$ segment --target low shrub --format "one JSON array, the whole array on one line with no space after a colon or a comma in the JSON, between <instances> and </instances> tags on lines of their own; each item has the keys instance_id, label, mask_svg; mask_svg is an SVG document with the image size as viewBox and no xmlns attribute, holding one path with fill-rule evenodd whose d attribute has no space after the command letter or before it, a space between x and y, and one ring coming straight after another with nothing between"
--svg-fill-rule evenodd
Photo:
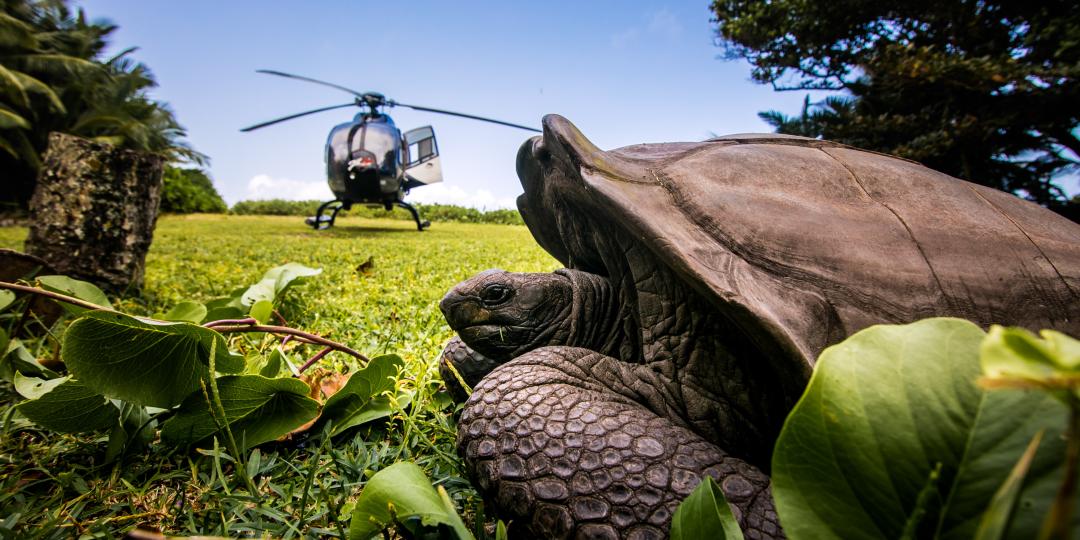
<instances>
[{"instance_id":1,"label":"low shrub","mask_svg":"<svg viewBox=\"0 0 1080 540\"><path fill-rule=\"evenodd\" d=\"M438 204L415 204L423 219L435 222L483 223L523 225L522 218L517 210L504 209L482 210L454 205ZM240 215L276 215L309 216L314 215L322 201L313 200L297 201L278 199L240 201L230 209L230 213ZM411 215L406 211L399 208L389 211L377 206L366 206L356 205L351 210L341 212L339 216L348 215L369 218L385 218L411 220Z\"/></svg>"},{"instance_id":2,"label":"low shrub","mask_svg":"<svg viewBox=\"0 0 1080 540\"><path fill-rule=\"evenodd\" d=\"M160 207L161 212L185 214L190 213L224 213L229 209L221 196L214 187L212 181L203 170L182 168L167 166L163 174L163 183Z\"/></svg>"}]
</instances>

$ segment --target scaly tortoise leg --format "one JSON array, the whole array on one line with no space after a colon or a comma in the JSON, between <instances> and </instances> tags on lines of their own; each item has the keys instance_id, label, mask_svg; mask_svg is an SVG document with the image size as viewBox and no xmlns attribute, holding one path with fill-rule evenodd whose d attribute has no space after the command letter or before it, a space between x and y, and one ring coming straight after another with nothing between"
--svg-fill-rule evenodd
<instances>
[{"instance_id":1,"label":"scaly tortoise leg","mask_svg":"<svg viewBox=\"0 0 1080 540\"><path fill-rule=\"evenodd\" d=\"M483 377L501 363L488 358L467 346L459 337L455 336L446 345L440 357L439 364L440 375L452 399L459 403L467 400L468 394L461 383L463 382L471 388L477 385Z\"/></svg>"},{"instance_id":2,"label":"scaly tortoise leg","mask_svg":"<svg viewBox=\"0 0 1080 540\"><path fill-rule=\"evenodd\" d=\"M482 494L495 505L500 516L511 521L514 535L550 538L667 538L673 512L707 473L719 482L747 538L782 538L769 487L769 478L746 462L730 456L696 434L645 408L634 396L635 366L585 349L559 346L539 348L500 366L482 379L468 400L458 425L458 449Z\"/></svg>"}]
</instances>

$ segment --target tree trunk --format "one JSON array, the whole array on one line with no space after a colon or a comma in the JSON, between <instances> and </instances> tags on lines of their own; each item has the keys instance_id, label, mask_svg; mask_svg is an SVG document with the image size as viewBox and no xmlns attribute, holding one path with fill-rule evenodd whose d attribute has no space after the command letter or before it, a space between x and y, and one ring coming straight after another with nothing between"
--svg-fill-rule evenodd
<instances>
[{"instance_id":1,"label":"tree trunk","mask_svg":"<svg viewBox=\"0 0 1080 540\"><path fill-rule=\"evenodd\" d=\"M156 155L123 149L64 134L52 133L41 172L30 206L30 231L26 243L26 251L47 261L60 273L100 284L117 291L140 287L143 281L145 256L151 243L161 194L163 159Z\"/></svg>"}]
</instances>

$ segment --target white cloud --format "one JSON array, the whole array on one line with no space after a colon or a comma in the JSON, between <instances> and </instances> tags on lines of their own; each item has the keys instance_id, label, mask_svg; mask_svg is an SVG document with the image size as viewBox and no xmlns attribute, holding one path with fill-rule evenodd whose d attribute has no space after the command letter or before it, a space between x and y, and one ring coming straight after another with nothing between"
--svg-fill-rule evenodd
<instances>
[{"instance_id":1,"label":"white cloud","mask_svg":"<svg viewBox=\"0 0 1080 540\"><path fill-rule=\"evenodd\" d=\"M635 41L639 33L639 29L631 27L612 36L610 40L613 47L618 48L624 47L634 41Z\"/></svg>"},{"instance_id":2,"label":"white cloud","mask_svg":"<svg viewBox=\"0 0 1080 540\"><path fill-rule=\"evenodd\" d=\"M410 202L429 204L435 203L444 204L450 204L488 210L499 209L516 209L516 199L507 197L499 198L489 191L484 189L479 189L473 192L469 192L458 186L451 186L441 183L414 189L406 199Z\"/></svg>"},{"instance_id":3,"label":"white cloud","mask_svg":"<svg viewBox=\"0 0 1080 540\"><path fill-rule=\"evenodd\" d=\"M322 200L331 200L333 196L324 180L316 181L307 181L284 178L275 178L265 174L260 174L253 177L248 181L246 199L255 199Z\"/></svg>"},{"instance_id":4,"label":"white cloud","mask_svg":"<svg viewBox=\"0 0 1080 540\"><path fill-rule=\"evenodd\" d=\"M648 24L648 33L661 35L671 39L679 37L683 30L682 26L674 15L665 8L652 14Z\"/></svg>"},{"instance_id":5,"label":"white cloud","mask_svg":"<svg viewBox=\"0 0 1080 540\"><path fill-rule=\"evenodd\" d=\"M676 39L683 33L683 27L674 14L665 8L655 12L645 17L644 33L650 36L658 36L670 39ZM630 27L610 37L611 47L618 48L623 48L639 40L644 32L636 27Z\"/></svg>"}]
</instances>

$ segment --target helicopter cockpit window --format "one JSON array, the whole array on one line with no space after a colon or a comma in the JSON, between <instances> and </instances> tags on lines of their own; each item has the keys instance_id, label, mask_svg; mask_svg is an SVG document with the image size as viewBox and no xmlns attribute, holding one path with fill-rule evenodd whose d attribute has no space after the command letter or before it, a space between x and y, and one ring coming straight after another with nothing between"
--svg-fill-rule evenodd
<instances>
[{"instance_id":1,"label":"helicopter cockpit window","mask_svg":"<svg viewBox=\"0 0 1080 540\"><path fill-rule=\"evenodd\" d=\"M433 130L429 127L412 130L406 133L406 142L408 146L409 166L413 166L417 164L425 162L438 156L438 150L435 141Z\"/></svg>"},{"instance_id":2,"label":"helicopter cockpit window","mask_svg":"<svg viewBox=\"0 0 1080 540\"><path fill-rule=\"evenodd\" d=\"M399 162L400 143L392 131L383 124L364 125L359 132L353 137L352 146L353 158L360 152L369 153L375 157L378 169L390 170L398 166Z\"/></svg>"}]
</instances>

